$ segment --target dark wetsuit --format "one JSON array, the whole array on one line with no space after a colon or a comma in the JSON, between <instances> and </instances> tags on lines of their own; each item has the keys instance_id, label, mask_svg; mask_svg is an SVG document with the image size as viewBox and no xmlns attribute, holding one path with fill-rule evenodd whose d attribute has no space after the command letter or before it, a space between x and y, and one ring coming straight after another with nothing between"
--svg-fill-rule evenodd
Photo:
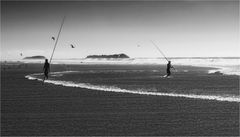
<instances>
[{"instance_id":1,"label":"dark wetsuit","mask_svg":"<svg viewBox=\"0 0 240 137\"><path fill-rule=\"evenodd\" d=\"M48 74L50 70L50 64L47 62L45 62L43 70L44 70L44 74L47 79L48 79Z\"/></svg>"},{"instance_id":2,"label":"dark wetsuit","mask_svg":"<svg viewBox=\"0 0 240 137\"><path fill-rule=\"evenodd\" d=\"M168 63L167 66L167 76L170 76L171 74L170 68L172 67L170 63Z\"/></svg>"}]
</instances>

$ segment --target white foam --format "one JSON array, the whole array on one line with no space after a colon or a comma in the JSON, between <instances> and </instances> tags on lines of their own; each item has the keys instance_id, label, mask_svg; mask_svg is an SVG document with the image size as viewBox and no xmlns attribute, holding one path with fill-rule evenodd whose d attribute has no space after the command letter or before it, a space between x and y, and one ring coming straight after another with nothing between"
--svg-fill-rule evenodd
<instances>
[{"instance_id":1,"label":"white foam","mask_svg":"<svg viewBox=\"0 0 240 137\"><path fill-rule=\"evenodd\" d=\"M238 57L226 58L222 57L217 58L212 57L198 58L194 58L188 57L190 58L185 57L187 58L169 58L172 62L173 65L182 65L203 67L207 67L220 68L216 71L219 71L224 74L229 75L240 75L240 58ZM106 59L102 58L102 59L81 58L79 59L54 59L51 64L109 64L122 65L126 65L133 64L131 65L142 64L157 64L166 65L167 63L165 59L163 58L135 58L111 59ZM43 63L44 60L21 60L21 62L28 63ZM235 69L236 66L239 69Z\"/></svg>"},{"instance_id":2,"label":"white foam","mask_svg":"<svg viewBox=\"0 0 240 137\"><path fill-rule=\"evenodd\" d=\"M178 97L195 99L210 100L222 101L233 102L240 102L240 97L238 96L225 96L207 95L202 95L188 94L170 93L153 92L149 92L142 90L130 90L118 88L119 87L100 85L94 85L87 83L75 83L71 81L50 80L49 80L46 80L43 82L48 83L69 87L76 87L88 89L95 90L111 92L126 93L136 94L145 95L161 96ZM33 75L28 75L24 77L30 80L36 80L43 81L43 80L39 78L34 77L32 76L37 74L31 74Z\"/></svg>"},{"instance_id":3,"label":"white foam","mask_svg":"<svg viewBox=\"0 0 240 137\"><path fill-rule=\"evenodd\" d=\"M51 74L64 74L69 73L80 72L78 71L62 71L60 72L51 72Z\"/></svg>"},{"instance_id":4,"label":"white foam","mask_svg":"<svg viewBox=\"0 0 240 137\"><path fill-rule=\"evenodd\" d=\"M218 73L216 72L222 73L226 75L240 75L240 66L224 66L226 67L219 66L218 69L209 70L208 73L211 73L209 74L214 73Z\"/></svg>"}]
</instances>

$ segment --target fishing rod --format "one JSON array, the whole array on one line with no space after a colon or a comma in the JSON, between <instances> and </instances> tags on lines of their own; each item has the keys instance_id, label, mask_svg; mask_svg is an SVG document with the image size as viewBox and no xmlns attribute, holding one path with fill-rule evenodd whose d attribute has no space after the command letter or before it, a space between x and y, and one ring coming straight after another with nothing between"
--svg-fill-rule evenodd
<instances>
[{"instance_id":1,"label":"fishing rod","mask_svg":"<svg viewBox=\"0 0 240 137\"><path fill-rule=\"evenodd\" d=\"M167 58L157 45L151 40L152 43L156 48L163 56L169 63L169 60ZM171 67L175 70L176 70L173 66Z\"/></svg>"},{"instance_id":2,"label":"fishing rod","mask_svg":"<svg viewBox=\"0 0 240 137\"><path fill-rule=\"evenodd\" d=\"M56 48L60 34L65 20L66 16L64 16L61 24L60 30L59 30L57 38L55 42L53 51L51 55L51 57L49 63L50 64L52 60L52 58Z\"/></svg>"},{"instance_id":3,"label":"fishing rod","mask_svg":"<svg viewBox=\"0 0 240 137\"><path fill-rule=\"evenodd\" d=\"M167 61L169 61L164 54L156 44L151 40L152 43L156 48L163 56Z\"/></svg>"}]
</instances>

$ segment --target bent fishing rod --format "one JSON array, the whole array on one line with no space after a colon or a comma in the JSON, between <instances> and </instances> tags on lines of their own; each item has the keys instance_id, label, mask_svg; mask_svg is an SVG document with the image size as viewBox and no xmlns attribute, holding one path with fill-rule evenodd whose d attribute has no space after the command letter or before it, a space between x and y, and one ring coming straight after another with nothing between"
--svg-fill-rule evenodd
<instances>
[{"instance_id":1,"label":"bent fishing rod","mask_svg":"<svg viewBox=\"0 0 240 137\"><path fill-rule=\"evenodd\" d=\"M157 45L151 40L152 43L155 47L162 55L169 63L169 60L167 58ZM173 66L171 67L175 70L176 70Z\"/></svg>"},{"instance_id":2,"label":"bent fishing rod","mask_svg":"<svg viewBox=\"0 0 240 137\"><path fill-rule=\"evenodd\" d=\"M164 54L156 44L151 40L152 43L155 47L162 55L167 61L169 61Z\"/></svg>"},{"instance_id":3,"label":"bent fishing rod","mask_svg":"<svg viewBox=\"0 0 240 137\"><path fill-rule=\"evenodd\" d=\"M57 45L60 34L62 30L62 29L66 16L64 16L61 24L60 30L59 30L57 38L54 45L53 51L50 58L49 65L51 63L52 59L53 56Z\"/></svg>"}]
</instances>

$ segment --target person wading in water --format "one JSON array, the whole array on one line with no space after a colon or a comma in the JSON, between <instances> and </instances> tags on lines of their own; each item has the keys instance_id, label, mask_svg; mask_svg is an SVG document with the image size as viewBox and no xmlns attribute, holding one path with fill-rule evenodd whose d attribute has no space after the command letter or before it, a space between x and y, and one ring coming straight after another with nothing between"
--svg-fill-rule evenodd
<instances>
[{"instance_id":1,"label":"person wading in water","mask_svg":"<svg viewBox=\"0 0 240 137\"><path fill-rule=\"evenodd\" d=\"M166 77L169 77L171 74L170 68L171 70L171 68L175 69L174 68L171 64L171 61L168 61L167 68L167 73Z\"/></svg>"},{"instance_id":2,"label":"person wading in water","mask_svg":"<svg viewBox=\"0 0 240 137\"><path fill-rule=\"evenodd\" d=\"M48 63L48 59L45 59L45 63L43 68L44 76L43 82L45 79L48 79L48 74L50 71L50 64Z\"/></svg>"}]
</instances>

